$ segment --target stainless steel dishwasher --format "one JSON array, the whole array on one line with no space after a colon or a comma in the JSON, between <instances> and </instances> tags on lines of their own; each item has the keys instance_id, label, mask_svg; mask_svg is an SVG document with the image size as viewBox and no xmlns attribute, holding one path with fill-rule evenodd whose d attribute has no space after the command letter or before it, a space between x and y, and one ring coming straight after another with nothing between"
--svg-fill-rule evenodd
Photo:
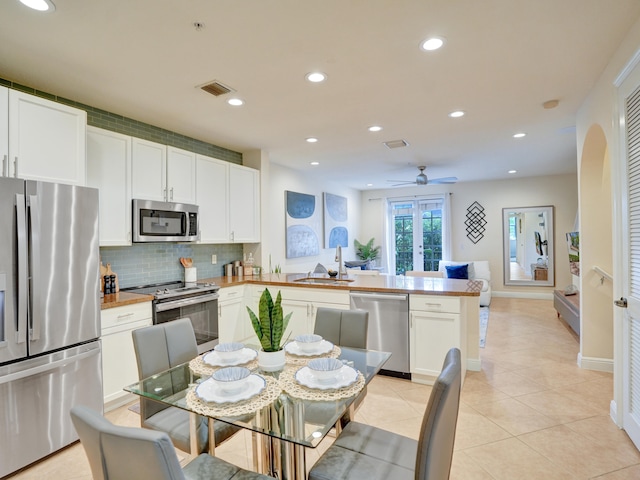
<instances>
[{"instance_id":1,"label":"stainless steel dishwasher","mask_svg":"<svg viewBox=\"0 0 640 480\"><path fill-rule=\"evenodd\" d=\"M408 294L388 294L359 292L351 291L350 296L351 309L361 309L369 312L367 344L368 349L391 352L392 356L385 365L381 373L402 378L410 379L409 354L409 317Z\"/></svg>"}]
</instances>

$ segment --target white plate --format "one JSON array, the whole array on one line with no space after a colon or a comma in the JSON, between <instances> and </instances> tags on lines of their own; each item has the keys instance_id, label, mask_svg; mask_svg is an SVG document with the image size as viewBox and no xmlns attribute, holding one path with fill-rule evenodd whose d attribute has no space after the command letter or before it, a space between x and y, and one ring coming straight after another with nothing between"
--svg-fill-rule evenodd
<instances>
[{"instance_id":1,"label":"white plate","mask_svg":"<svg viewBox=\"0 0 640 480\"><path fill-rule=\"evenodd\" d=\"M298 345L295 341L290 342L285 345L285 351L290 354L298 356L315 356L331 352L334 346L332 343L326 340L322 340L319 345L315 350L309 352L305 351L302 351Z\"/></svg>"},{"instance_id":2,"label":"white plate","mask_svg":"<svg viewBox=\"0 0 640 480\"><path fill-rule=\"evenodd\" d=\"M358 371L351 367L346 365L344 365L337 373L335 377L327 380L321 381L318 380L309 367L303 367L296 372L295 378L298 383L309 388L324 390L342 388L352 384L358 379Z\"/></svg>"},{"instance_id":3,"label":"white plate","mask_svg":"<svg viewBox=\"0 0 640 480\"><path fill-rule=\"evenodd\" d=\"M221 358L219 352L213 351L206 354L203 358L203 362L211 366L233 366L245 364L257 357L257 351L250 348L244 347L238 354L238 356L231 359L225 359Z\"/></svg>"},{"instance_id":4,"label":"white plate","mask_svg":"<svg viewBox=\"0 0 640 480\"><path fill-rule=\"evenodd\" d=\"M266 380L262 377L252 373L247 379L246 384L240 392L229 394L222 391L217 383L210 378L201 383L196 387L195 392L198 397L206 402L221 403L228 403L246 400L260 393L266 386Z\"/></svg>"}]
</instances>

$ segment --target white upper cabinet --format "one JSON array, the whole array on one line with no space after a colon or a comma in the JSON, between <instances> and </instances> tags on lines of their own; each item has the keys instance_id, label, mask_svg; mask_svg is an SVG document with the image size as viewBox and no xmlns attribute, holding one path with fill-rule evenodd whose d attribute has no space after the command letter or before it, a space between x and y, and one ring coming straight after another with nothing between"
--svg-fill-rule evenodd
<instances>
[{"instance_id":1,"label":"white upper cabinet","mask_svg":"<svg viewBox=\"0 0 640 480\"><path fill-rule=\"evenodd\" d=\"M197 175L196 186L196 203L199 208L200 243L229 243L228 182L229 162L218 160L207 156L197 155L196 166Z\"/></svg>"},{"instance_id":2,"label":"white upper cabinet","mask_svg":"<svg viewBox=\"0 0 640 480\"><path fill-rule=\"evenodd\" d=\"M8 176L9 160L8 130L9 114L9 89L5 87L0 87L0 159L2 163L0 165L0 176Z\"/></svg>"},{"instance_id":3,"label":"white upper cabinet","mask_svg":"<svg viewBox=\"0 0 640 480\"><path fill-rule=\"evenodd\" d=\"M132 140L132 198L149 200L166 201L166 154L167 150L165 145L140 139L134 137Z\"/></svg>"},{"instance_id":4,"label":"white upper cabinet","mask_svg":"<svg viewBox=\"0 0 640 480\"><path fill-rule=\"evenodd\" d=\"M229 164L229 219L230 239L232 242L243 243L260 242L260 207L259 202L260 196L259 171L254 169L233 164Z\"/></svg>"},{"instance_id":5,"label":"white upper cabinet","mask_svg":"<svg viewBox=\"0 0 640 480\"><path fill-rule=\"evenodd\" d=\"M195 153L133 137L132 142L132 198L195 204Z\"/></svg>"},{"instance_id":6,"label":"white upper cabinet","mask_svg":"<svg viewBox=\"0 0 640 480\"><path fill-rule=\"evenodd\" d=\"M8 147L7 162L3 164L3 172L5 176L77 185L85 185L86 143L86 112L66 105L17 91L8 89ZM0 148L6 149L4 118L0 122ZM3 109L4 97L0 102L0 113ZM0 156L4 157L5 153L0 151Z\"/></svg>"},{"instance_id":7,"label":"white upper cabinet","mask_svg":"<svg viewBox=\"0 0 640 480\"><path fill-rule=\"evenodd\" d=\"M196 203L196 155L195 153L169 146L167 149L167 200L171 202L194 204Z\"/></svg>"},{"instance_id":8,"label":"white upper cabinet","mask_svg":"<svg viewBox=\"0 0 640 480\"><path fill-rule=\"evenodd\" d=\"M100 205L100 246L116 246L131 245L131 137L106 130L88 126L87 133L87 185L99 189Z\"/></svg>"},{"instance_id":9,"label":"white upper cabinet","mask_svg":"<svg viewBox=\"0 0 640 480\"><path fill-rule=\"evenodd\" d=\"M197 160L196 204L200 206L200 243L251 243L260 241L259 173L257 170L204 156L198 155Z\"/></svg>"}]
</instances>

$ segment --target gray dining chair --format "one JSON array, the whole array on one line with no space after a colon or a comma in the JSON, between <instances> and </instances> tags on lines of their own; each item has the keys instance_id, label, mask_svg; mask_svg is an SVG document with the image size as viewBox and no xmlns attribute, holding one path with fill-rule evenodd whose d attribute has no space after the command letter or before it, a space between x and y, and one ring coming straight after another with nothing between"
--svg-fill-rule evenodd
<instances>
[{"instance_id":1,"label":"gray dining chair","mask_svg":"<svg viewBox=\"0 0 640 480\"><path fill-rule=\"evenodd\" d=\"M367 346L368 322L368 311L360 310L343 310L324 307L319 307L317 310L314 332L336 345L348 347L365 349Z\"/></svg>"},{"instance_id":2,"label":"gray dining chair","mask_svg":"<svg viewBox=\"0 0 640 480\"><path fill-rule=\"evenodd\" d=\"M344 310L325 307L318 307L316 317L314 332L335 345L353 348L367 349L368 322L369 312L364 310ZM354 402L354 409L358 409L366 396L366 386L358 395ZM341 426L352 420L348 411L342 418L340 422ZM313 412L310 407L308 417L311 422L317 417L317 412Z\"/></svg>"},{"instance_id":3,"label":"gray dining chair","mask_svg":"<svg viewBox=\"0 0 640 480\"><path fill-rule=\"evenodd\" d=\"M132 334L138 369L140 379L147 378L193 359L198 356L197 344L191 321L187 318L176 320L134 330ZM141 427L166 432L177 448L190 454L190 440L189 415L187 411L146 398L140 397L140 408ZM197 436L198 454L208 450L208 426L206 417L198 416L197 427ZM214 423L216 445L221 443L239 430L239 428L217 420ZM174 376L173 383L189 383L189 378L181 379Z\"/></svg>"},{"instance_id":4,"label":"gray dining chair","mask_svg":"<svg viewBox=\"0 0 640 480\"><path fill-rule=\"evenodd\" d=\"M442 370L433 386L424 416L418 441L374 427L355 422L349 423L334 443L320 458L310 471L309 480L349 479L384 480L390 479L399 480L449 480L459 406L461 382L461 366L460 349L454 348L447 353Z\"/></svg>"},{"instance_id":5,"label":"gray dining chair","mask_svg":"<svg viewBox=\"0 0 640 480\"><path fill-rule=\"evenodd\" d=\"M114 425L99 414L85 406L74 406L70 412L72 420L88 459L94 480L120 480L143 479L172 480L201 479L226 480L231 479L256 480L273 478L242 469L225 461L206 454L200 454L182 469L170 438L166 433L139 428Z\"/></svg>"}]
</instances>

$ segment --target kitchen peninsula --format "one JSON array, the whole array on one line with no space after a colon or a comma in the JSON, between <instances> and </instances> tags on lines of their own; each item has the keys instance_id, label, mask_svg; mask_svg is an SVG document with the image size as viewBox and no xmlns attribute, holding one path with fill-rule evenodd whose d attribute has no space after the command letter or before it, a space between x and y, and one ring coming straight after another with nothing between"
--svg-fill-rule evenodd
<instances>
[{"instance_id":1,"label":"kitchen peninsula","mask_svg":"<svg viewBox=\"0 0 640 480\"><path fill-rule=\"evenodd\" d=\"M327 275L291 274L264 274L259 276L233 277L217 277L198 280L204 283L215 283L220 286L219 313L220 342L235 341L252 342L255 337L245 307L256 308L263 290L268 287L274 296L280 291L282 295L282 305L285 313L294 312L285 336L313 332L317 307L350 309L350 292L368 292L386 294L409 294L409 320L411 378L414 382L431 383L440 371L443 352L454 346L460 348L464 360L463 368L476 371L480 370L479 343L479 296L482 283L471 280L384 275L366 276L348 276L342 279L331 279Z\"/></svg>"}]
</instances>

